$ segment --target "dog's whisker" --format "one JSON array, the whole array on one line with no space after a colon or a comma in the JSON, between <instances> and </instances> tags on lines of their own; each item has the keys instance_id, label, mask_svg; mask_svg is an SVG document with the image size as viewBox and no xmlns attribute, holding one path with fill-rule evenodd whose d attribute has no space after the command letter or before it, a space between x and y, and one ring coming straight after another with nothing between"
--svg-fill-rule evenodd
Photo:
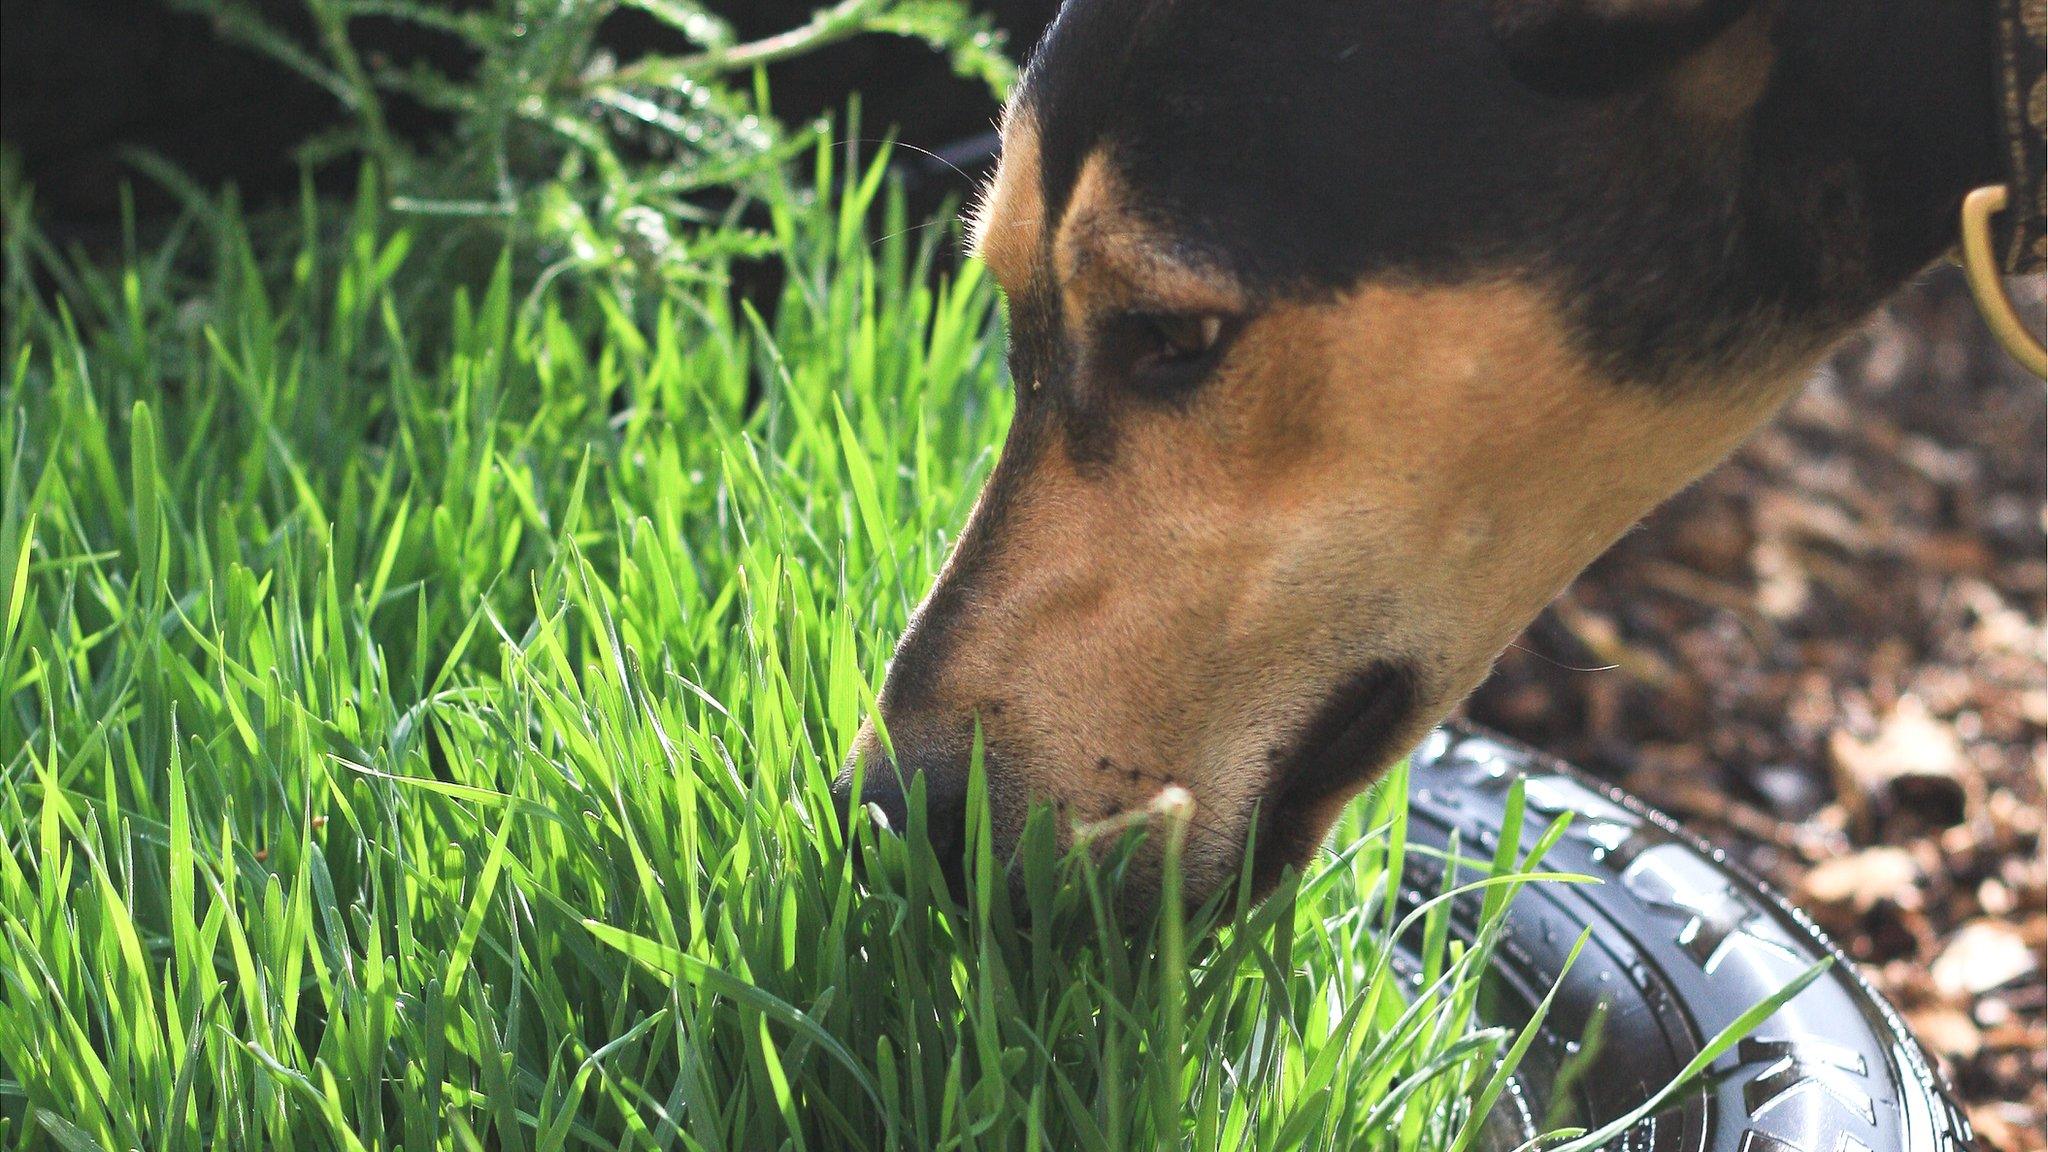
<instances>
[{"instance_id":1,"label":"dog's whisker","mask_svg":"<svg viewBox=\"0 0 2048 1152\"><path fill-rule=\"evenodd\" d=\"M837 138L831 143L835 147L848 144L864 144L893 147L922 155L941 164L971 184L977 178L943 155L930 149L898 139L892 140L883 138L861 137L861 138Z\"/></svg>"},{"instance_id":2,"label":"dog's whisker","mask_svg":"<svg viewBox=\"0 0 2048 1152\"><path fill-rule=\"evenodd\" d=\"M913 233L948 223L948 221L941 219L935 219L921 224L915 225L884 235L871 242L870 247L877 247L891 240Z\"/></svg>"},{"instance_id":3,"label":"dog's whisker","mask_svg":"<svg viewBox=\"0 0 2048 1152\"><path fill-rule=\"evenodd\" d=\"M1564 663L1540 652L1516 642L1510 643L1509 647L1527 654L1565 671L1580 673L1597 673L1618 670L1622 665L1612 664L1600 666L1581 667Z\"/></svg>"}]
</instances>

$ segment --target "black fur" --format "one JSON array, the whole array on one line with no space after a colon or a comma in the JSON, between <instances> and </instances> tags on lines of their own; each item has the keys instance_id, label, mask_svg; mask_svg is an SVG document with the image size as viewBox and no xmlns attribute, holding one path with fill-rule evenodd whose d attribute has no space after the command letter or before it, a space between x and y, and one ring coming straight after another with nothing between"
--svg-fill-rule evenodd
<instances>
[{"instance_id":1,"label":"black fur","mask_svg":"<svg viewBox=\"0 0 2048 1152\"><path fill-rule=\"evenodd\" d=\"M1303 864L1326 830L1307 818L1307 809L1329 797L1354 789L1401 751L1394 745L1418 705L1421 696L1419 671L1407 663L1380 661L1358 670L1335 687L1290 745L1277 753L1267 795L1262 800L1253 845L1253 876L1255 889L1268 892L1283 867Z\"/></svg>"},{"instance_id":2,"label":"black fur","mask_svg":"<svg viewBox=\"0 0 2048 1152\"><path fill-rule=\"evenodd\" d=\"M1582 96L1606 95L1648 80L1688 52L1698 49L1756 7L1759 0L1639 0L1629 5L1610 0L1489 0L1490 32L1516 76L1544 90Z\"/></svg>"},{"instance_id":3,"label":"black fur","mask_svg":"<svg viewBox=\"0 0 2048 1152\"><path fill-rule=\"evenodd\" d=\"M1824 341L1873 306L1952 242L1954 212L1965 190L1997 175L1986 0L1769 0L1777 59L1766 97L1745 121L1719 126L1682 115L1658 83L1658 67L1593 96L1531 78L1484 0L1069 0L1027 70L1020 103L1038 125L1048 218L1059 219L1085 156L1103 148L1151 221L1264 290L1287 294L1337 291L1372 275L1439 283L1495 274L1539 278L1563 294L1586 350L1627 378L1658 384L1736 364L1789 338ZM1717 4L1685 38L1634 37L1655 62L1723 26L1742 5ZM1579 56L1615 68L1613 44L1592 43ZM1546 50L1569 61L1568 42Z\"/></svg>"}]
</instances>

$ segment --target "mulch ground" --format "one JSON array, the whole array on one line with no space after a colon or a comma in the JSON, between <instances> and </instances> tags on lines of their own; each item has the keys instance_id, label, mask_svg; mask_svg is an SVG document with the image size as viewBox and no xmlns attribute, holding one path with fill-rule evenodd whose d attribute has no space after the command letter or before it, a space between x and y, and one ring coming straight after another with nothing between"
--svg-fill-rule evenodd
<instances>
[{"instance_id":1,"label":"mulch ground","mask_svg":"<svg viewBox=\"0 0 2048 1152\"><path fill-rule=\"evenodd\" d=\"M2048 694L2044 649L2048 424L2042 385L2009 363L1983 332L1958 275L1943 269L1896 301L1818 375L1786 412L1727 464L1664 508L1586 573L1527 633L1468 707L1472 716L1620 782L1723 845L1813 913L1904 1013L1949 1074L1989 1148L2042 1152L2048 1126L2048 871L2042 849Z\"/></svg>"}]
</instances>

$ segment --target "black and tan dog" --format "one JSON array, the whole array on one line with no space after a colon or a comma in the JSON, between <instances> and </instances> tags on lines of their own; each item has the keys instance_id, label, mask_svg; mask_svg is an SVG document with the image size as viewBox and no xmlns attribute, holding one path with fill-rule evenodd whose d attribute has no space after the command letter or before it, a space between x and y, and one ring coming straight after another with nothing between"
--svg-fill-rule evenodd
<instances>
[{"instance_id":1,"label":"black and tan dog","mask_svg":"<svg viewBox=\"0 0 2048 1152\"><path fill-rule=\"evenodd\" d=\"M1996 59L2016 17L1987 0L1069 0L1026 72L1004 123L1004 159L979 211L975 243L1008 297L1017 414L1001 459L953 555L899 646L880 699L896 772L872 729L861 734L868 800L900 809L899 780L926 775L939 829L958 809L975 722L984 730L997 843L1014 840L1031 802L1056 805L1067 828L1140 808L1171 783L1193 797L1187 888L1200 896L1231 878L1251 837L1260 885L1311 853L1340 806L1457 704L1547 600L1639 517L1715 463L1790 396L1816 361L1880 301L1956 243L1958 205L1971 188L2008 177Z\"/></svg>"}]
</instances>

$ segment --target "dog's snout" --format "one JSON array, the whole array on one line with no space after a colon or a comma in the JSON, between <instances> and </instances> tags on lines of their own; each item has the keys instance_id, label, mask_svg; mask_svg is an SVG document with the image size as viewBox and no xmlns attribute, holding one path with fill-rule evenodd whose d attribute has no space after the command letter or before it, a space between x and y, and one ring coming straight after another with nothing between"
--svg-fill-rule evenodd
<instances>
[{"instance_id":1,"label":"dog's snout","mask_svg":"<svg viewBox=\"0 0 2048 1152\"><path fill-rule=\"evenodd\" d=\"M878 827L900 835L907 829L908 801L904 791L893 779L870 777L863 786L861 799ZM839 800L842 809L850 813L852 782L848 781L835 787L835 798Z\"/></svg>"},{"instance_id":2,"label":"dog's snout","mask_svg":"<svg viewBox=\"0 0 2048 1152\"><path fill-rule=\"evenodd\" d=\"M856 770L861 776L859 803L871 812L876 823L897 835L906 835L911 825L911 794L920 780L923 785L923 824L932 849L942 862L952 862L963 849L967 764L952 764L949 758L899 746L897 758L885 752L871 724L862 728L847 763L831 788L843 827L850 827Z\"/></svg>"}]
</instances>

